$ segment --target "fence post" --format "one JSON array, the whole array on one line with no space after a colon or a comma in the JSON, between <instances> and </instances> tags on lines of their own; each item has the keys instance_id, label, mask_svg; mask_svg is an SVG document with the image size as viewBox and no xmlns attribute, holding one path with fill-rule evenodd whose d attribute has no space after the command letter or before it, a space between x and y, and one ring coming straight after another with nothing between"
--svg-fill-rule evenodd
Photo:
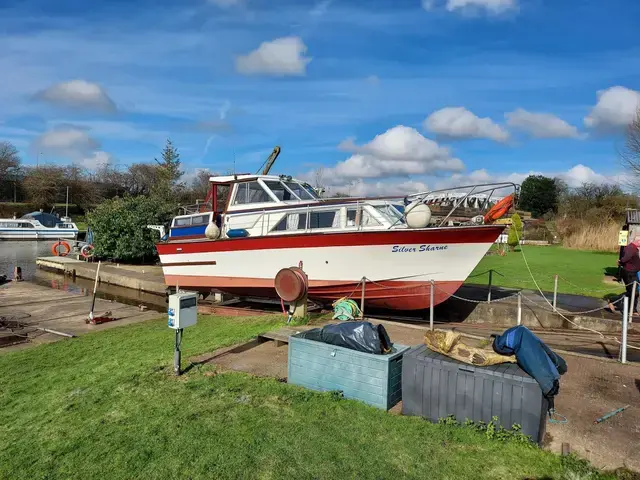
<instances>
[{"instance_id":1,"label":"fence post","mask_svg":"<svg viewBox=\"0 0 640 480\"><path fill-rule=\"evenodd\" d=\"M433 331L434 327L434 314L435 292L435 284L434 280L431 280L430 283L430 331Z\"/></svg>"},{"instance_id":2,"label":"fence post","mask_svg":"<svg viewBox=\"0 0 640 480\"><path fill-rule=\"evenodd\" d=\"M518 292L518 300L517 321L517 325L521 325L522 321L522 301L521 292Z\"/></svg>"},{"instance_id":3,"label":"fence post","mask_svg":"<svg viewBox=\"0 0 640 480\"><path fill-rule=\"evenodd\" d=\"M627 363L627 326L629 311L629 299L625 294L623 301L623 310L622 333L622 342L620 350L620 358L622 364Z\"/></svg>"},{"instance_id":4,"label":"fence post","mask_svg":"<svg viewBox=\"0 0 640 480\"><path fill-rule=\"evenodd\" d=\"M558 277L557 273L554 277L554 284L553 303L553 311L556 312L557 312L557 299L558 281Z\"/></svg>"},{"instance_id":5,"label":"fence post","mask_svg":"<svg viewBox=\"0 0 640 480\"><path fill-rule=\"evenodd\" d=\"M489 278L488 293L487 302L490 303L491 303L491 295L492 283L492 279L493 269L490 269L489 272Z\"/></svg>"},{"instance_id":6,"label":"fence post","mask_svg":"<svg viewBox=\"0 0 640 480\"><path fill-rule=\"evenodd\" d=\"M360 316L364 321L364 305L365 295L366 281L366 277L363 276L361 281L362 283L361 299L360 306L361 314L360 312Z\"/></svg>"},{"instance_id":7,"label":"fence post","mask_svg":"<svg viewBox=\"0 0 640 480\"><path fill-rule=\"evenodd\" d=\"M630 325L631 324L633 323L633 315L635 312L635 308L634 308L636 296L637 294L637 281L634 280L633 284L633 288L630 302L629 311L630 311L628 320Z\"/></svg>"}]
</instances>

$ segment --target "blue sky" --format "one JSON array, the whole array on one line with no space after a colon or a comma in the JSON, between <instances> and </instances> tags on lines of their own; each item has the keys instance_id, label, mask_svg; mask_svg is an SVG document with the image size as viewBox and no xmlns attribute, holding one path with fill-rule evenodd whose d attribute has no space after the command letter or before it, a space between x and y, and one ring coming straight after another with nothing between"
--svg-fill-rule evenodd
<instances>
[{"instance_id":1,"label":"blue sky","mask_svg":"<svg viewBox=\"0 0 640 480\"><path fill-rule=\"evenodd\" d=\"M108 161L119 168L157 156L169 136L181 152L188 179L199 167L223 173L235 168L239 172L254 172L277 143L283 149L275 170L312 179L320 167L323 184L357 193L386 193L490 180L522 180L530 171L561 176L569 182L620 180L618 152L622 145L624 128L640 103L640 38L637 34L640 2L613 0L381 0L366 1L188 0L61 2L27 0L0 4L4 27L0 35L0 140L10 140L20 149L24 163L78 163L90 169Z\"/></svg>"}]
</instances>

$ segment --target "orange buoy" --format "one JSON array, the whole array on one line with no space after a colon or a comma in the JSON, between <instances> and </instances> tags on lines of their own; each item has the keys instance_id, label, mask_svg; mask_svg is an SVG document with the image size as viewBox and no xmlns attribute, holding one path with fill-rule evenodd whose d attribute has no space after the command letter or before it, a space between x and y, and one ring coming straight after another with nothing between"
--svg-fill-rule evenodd
<instances>
[{"instance_id":1,"label":"orange buoy","mask_svg":"<svg viewBox=\"0 0 640 480\"><path fill-rule=\"evenodd\" d=\"M296 302L304 297L308 289L308 280L306 274L298 267L282 268L276 275L274 283L276 292L280 298L287 302Z\"/></svg>"},{"instance_id":2,"label":"orange buoy","mask_svg":"<svg viewBox=\"0 0 640 480\"><path fill-rule=\"evenodd\" d=\"M497 220L506 214L511 208L514 204L514 193L497 202L484 216L484 223L489 224Z\"/></svg>"},{"instance_id":3,"label":"orange buoy","mask_svg":"<svg viewBox=\"0 0 640 480\"><path fill-rule=\"evenodd\" d=\"M52 246L52 250L53 255L57 256L61 256L63 257L68 255L71 250L70 244L64 241L58 241ZM63 250L62 252L59 250L60 246Z\"/></svg>"}]
</instances>

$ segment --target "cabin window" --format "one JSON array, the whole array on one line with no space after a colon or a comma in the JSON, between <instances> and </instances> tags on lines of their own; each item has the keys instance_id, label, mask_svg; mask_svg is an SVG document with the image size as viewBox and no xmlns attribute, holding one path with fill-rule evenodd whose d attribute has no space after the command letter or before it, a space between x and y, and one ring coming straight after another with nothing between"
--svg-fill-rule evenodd
<instances>
[{"instance_id":1,"label":"cabin window","mask_svg":"<svg viewBox=\"0 0 640 480\"><path fill-rule=\"evenodd\" d=\"M285 216L273 229L273 231L283 231L304 230L306 229L307 217L307 213L293 213Z\"/></svg>"},{"instance_id":2,"label":"cabin window","mask_svg":"<svg viewBox=\"0 0 640 480\"><path fill-rule=\"evenodd\" d=\"M275 181L266 181L264 182L267 186L278 199L278 200L282 201L297 200L293 194L287 189L285 187L281 182Z\"/></svg>"},{"instance_id":3,"label":"cabin window","mask_svg":"<svg viewBox=\"0 0 640 480\"><path fill-rule=\"evenodd\" d=\"M361 218L360 222L360 226L364 227L373 226L379 226L380 222L373 217L367 210L362 208L360 211ZM358 221L357 208L348 208L347 211L347 227L352 226L358 226Z\"/></svg>"},{"instance_id":4,"label":"cabin window","mask_svg":"<svg viewBox=\"0 0 640 480\"><path fill-rule=\"evenodd\" d=\"M315 198L310 195L308 191L301 185L295 182L284 182L287 187L299 198L302 200L312 200Z\"/></svg>"},{"instance_id":5,"label":"cabin window","mask_svg":"<svg viewBox=\"0 0 640 480\"><path fill-rule=\"evenodd\" d=\"M215 212L219 213L224 211L227 205L228 198L231 190L230 185L226 184L214 184L215 188Z\"/></svg>"},{"instance_id":6,"label":"cabin window","mask_svg":"<svg viewBox=\"0 0 640 480\"><path fill-rule=\"evenodd\" d=\"M35 228L33 224L29 223L22 223L21 226L23 228Z\"/></svg>"},{"instance_id":7,"label":"cabin window","mask_svg":"<svg viewBox=\"0 0 640 480\"><path fill-rule=\"evenodd\" d=\"M255 181L250 182L238 183L236 196L233 204L241 204L264 203L273 201L269 195L259 183Z\"/></svg>"},{"instance_id":8,"label":"cabin window","mask_svg":"<svg viewBox=\"0 0 640 480\"><path fill-rule=\"evenodd\" d=\"M312 229L337 228L340 226L340 216L337 211L330 211L310 212L309 219L309 228Z\"/></svg>"},{"instance_id":9,"label":"cabin window","mask_svg":"<svg viewBox=\"0 0 640 480\"><path fill-rule=\"evenodd\" d=\"M201 216L196 216L192 217L192 225L197 225L208 224L209 222L209 215L199 215Z\"/></svg>"},{"instance_id":10,"label":"cabin window","mask_svg":"<svg viewBox=\"0 0 640 480\"><path fill-rule=\"evenodd\" d=\"M192 218L190 217L184 217L182 218L175 218L174 222L174 226L177 227L189 226L191 223Z\"/></svg>"}]
</instances>

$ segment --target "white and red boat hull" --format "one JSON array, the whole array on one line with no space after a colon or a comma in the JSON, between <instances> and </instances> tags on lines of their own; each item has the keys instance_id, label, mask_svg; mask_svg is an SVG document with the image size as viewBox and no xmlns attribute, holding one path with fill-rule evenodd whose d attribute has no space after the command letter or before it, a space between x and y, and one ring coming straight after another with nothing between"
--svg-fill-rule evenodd
<instances>
[{"instance_id":1,"label":"white and red boat hull","mask_svg":"<svg viewBox=\"0 0 640 480\"><path fill-rule=\"evenodd\" d=\"M190 240L157 244L167 285L204 291L215 289L241 296L275 297L274 278L280 269L301 264L309 279L309 295L311 299L328 302L346 296L360 297L362 288L357 285L366 277L365 303L370 306L402 310L424 309L430 306L431 280L435 282L435 305L445 301L459 288L503 230L504 226L472 226L419 229L300 234L213 240Z\"/></svg>"}]
</instances>

